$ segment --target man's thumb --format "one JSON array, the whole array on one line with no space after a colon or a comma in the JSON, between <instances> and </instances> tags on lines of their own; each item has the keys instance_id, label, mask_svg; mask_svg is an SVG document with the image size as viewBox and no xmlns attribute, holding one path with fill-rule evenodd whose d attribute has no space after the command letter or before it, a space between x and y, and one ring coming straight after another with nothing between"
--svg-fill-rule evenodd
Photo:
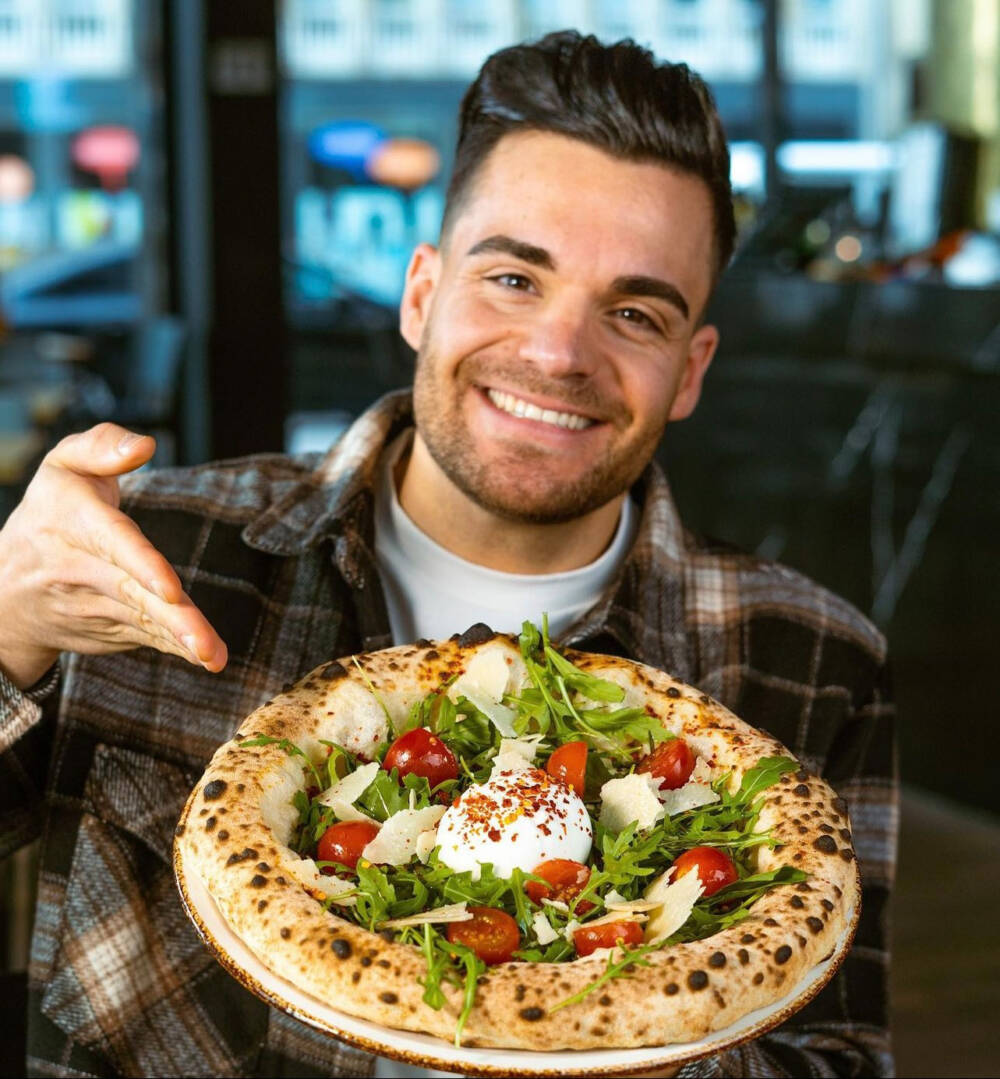
<instances>
[{"instance_id":1,"label":"man's thumb","mask_svg":"<svg viewBox=\"0 0 1000 1079\"><path fill-rule=\"evenodd\" d=\"M156 447L155 441L151 436L138 434L116 424L107 421L80 433L68 436L60 441L47 456L44 462L82 474L100 476L114 476L132 471L144 464L152 457Z\"/></svg>"}]
</instances>

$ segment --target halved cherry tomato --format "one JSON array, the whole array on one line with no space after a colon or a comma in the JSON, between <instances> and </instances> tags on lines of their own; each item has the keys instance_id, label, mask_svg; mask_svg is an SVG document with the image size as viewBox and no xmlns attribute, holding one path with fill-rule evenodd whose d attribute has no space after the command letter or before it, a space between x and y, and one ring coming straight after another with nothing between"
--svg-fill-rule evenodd
<instances>
[{"instance_id":1,"label":"halved cherry tomato","mask_svg":"<svg viewBox=\"0 0 1000 1079\"><path fill-rule=\"evenodd\" d=\"M546 771L552 777L562 782L573 789L579 797L583 798L588 748L585 741L573 741L559 746L550 756L546 765Z\"/></svg>"},{"instance_id":2,"label":"halved cherry tomato","mask_svg":"<svg viewBox=\"0 0 1000 1079\"><path fill-rule=\"evenodd\" d=\"M533 875L543 877L549 884L533 881L527 881L524 886L526 894L539 906L544 898L569 904L580 893L589 880L590 870L586 865L570 859L552 859L541 863L531 871ZM576 908L578 913L583 914L594 908L595 904L584 899Z\"/></svg>"},{"instance_id":3,"label":"halved cherry tomato","mask_svg":"<svg viewBox=\"0 0 1000 1079\"><path fill-rule=\"evenodd\" d=\"M432 788L444 781L457 778L459 770L457 759L449 747L426 728L418 727L399 736L390 746L382 763L382 768L389 772L395 766L401 779L410 774L426 777Z\"/></svg>"},{"instance_id":4,"label":"halved cherry tomato","mask_svg":"<svg viewBox=\"0 0 1000 1079\"><path fill-rule=\"evenodd\" d=\"M375 823L367 821L343 821L335 824L326 830L320 839L317 850L317 860L340 863L354 870L364 848L379 833L379 827ZM334 875L333 866L322 867L321 872L327 875Z\"/></svg>"},{"instance_id":5,"label":"halved cherry tomato","mask_svg":"<svg viewBox=\"0 0 1000 1079\"><path fill-rule=\"evenodd\" d=\"M716 848L703 846L693 848L681 854L672 863L675 869L673 880L678 879L692 869L696 870L704 888L703 896L709 896L738 879L738 873L731 859L723 852Z\"/></svg>"},{"instance_id":6,"label":"halved cherry tomato","mask_svg":"<svg viewBox=\"0 0 1000 1079\"><path fill-rule=\"evenodd\" d=\"M660 779L660 789L677 789L687 782L695 766L695 756L685 741L680 738L674 738L659 745L639 763L637 771L651 774Z\"/></svg>"},{"instance_id":7,"label":"halved cherry tomato","mask_svg":"<svg viewBox=\"0 0 1000 1079\"><path fill-rule=\"evenodd\" d=\"M578 956L587 956L599 948L610 948L622 943L630 947L640 943L643 938L643 930L641 924L633 920L623 920L614 922L608 922L592 927L583 926L573 932L574 943Z\"/></svg>"},{"instance_id":8,"label":"halved cherry tomato","mask_svg":"<svg viewBox=\"0 0 1000 1079\"><path fill-rule=\"evenodd\" d=\"M478 957L489 966L508 961L520 944L520 934L516 921L504 911L492 907L471 906L466 909L474 916L469 920L449 923L447 931L448 942L461 944L473 950Z\"/></svg>"}]
</instances>

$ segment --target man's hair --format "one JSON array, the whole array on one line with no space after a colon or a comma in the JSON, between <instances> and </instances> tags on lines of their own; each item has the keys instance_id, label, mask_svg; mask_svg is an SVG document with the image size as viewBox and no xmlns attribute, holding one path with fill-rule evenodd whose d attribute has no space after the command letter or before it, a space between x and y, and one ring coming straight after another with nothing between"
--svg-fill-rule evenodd
<instances>
[{"instance_id":1,"label":"man's hair","mask_svg":"<svg viewBox=\"0 0 1000 1079\"><path fill-rule=\"evenodd\" d=\"M728 147L713 97L703 80L684 64L657 63L650 51L627 39L608 46L574 31L552 32L538 41L506 48L490 55L462 99L454 167L448 189L443 234L469 192L479 168L502 136L519 131L547 131L572 137L628 161L660 164L700 178L708 187L713 205L714 229L713 280L717 280L731 257L735 235Z\"/></svg>"}]
</instances>

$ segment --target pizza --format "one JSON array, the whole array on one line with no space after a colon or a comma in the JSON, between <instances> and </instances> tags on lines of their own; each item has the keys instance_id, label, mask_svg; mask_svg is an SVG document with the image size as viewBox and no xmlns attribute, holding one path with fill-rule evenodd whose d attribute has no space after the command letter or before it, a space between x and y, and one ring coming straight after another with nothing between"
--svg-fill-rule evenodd
<instances>
[{"instance_id":1,"label":"pizza","mask_svg":"<svg viewBox=\"0 0 1000 1079\"><path fill-rule=\"evenodd\" d=\"M553 648L543 620L541 630L527 621L519 638L478 625L446 641L425 641L328 662L252 713L216 753L185 806L175 841L185 869L199 875L227 923L269 969L330 1006L388 1027L427 1033L467 1046L540 1050L656 1046L695 1040L781 998L834 949L859 904L859 879L846 803L772 737L751 727L705 694L653 668L620 658Z\"/></svg>"}]
</instances>

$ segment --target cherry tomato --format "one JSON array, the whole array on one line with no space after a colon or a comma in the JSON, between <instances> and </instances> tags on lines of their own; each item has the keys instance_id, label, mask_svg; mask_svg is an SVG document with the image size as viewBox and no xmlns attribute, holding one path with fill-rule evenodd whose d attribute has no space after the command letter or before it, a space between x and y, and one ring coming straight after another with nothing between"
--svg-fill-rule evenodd
<instances>
[{"instance_id":1,"label":"cherry tomato","mask_svg":"<svg viewBox=\"0 0 1000 1079\"><path fill-rule=\"evenodd\" d=\"M449 923L447 931L448 942L461 944L473 950L478 957L489 966L508 961L520 944L520 934L516 921L504 911L492 907L468 906L468 911L474 916L469 920Z\"/></svg>"},{"instance_id":2,"label":"cherry tomato","mask_svg":"<svg viewBox=\"0 0 1000 1079\"><path fill-rule=\"evenodd\" d=\"M444 781L457 778L459 770L456 756L441 740L426 728L418 727L399 736L389 747L382 764L383 770L390 771L395 767L401 779L410 774L426 777L432 788Z\"/></svg>"},{"instance_id":3,"label":"cherry tomato","mask_svg":"<svg viewBox=\"0 0 1000 1079\"><path fill-rule=\"evenodd\" d=\"M572 933L577 953L581 957L589 955L599 948L609 948L621 944L634 947L643 940L643 930L641 924L633 920L624 920L613 922L608 922L592 927L583 926Z\"/></svg>"},{"instance_id":4,"label":"cherry tomato","mask_svg":"<svg viewBox=\"0 0 1000 1079\"><path fill-rule=\"evenodd\" d=\"M580 893L589 880L590 870L586 865L570 859L553 859L542 862L532 870L532 874L543 877L549 884L529 880L525 884L525 892L533 902L540 905L544 898L569 904ZM576 908L577 912L583 914L594 908L594 903L584 899Z\"/></svg>"},{"instance_id":5,"label":"cherry tomato","mask_svg":"<svg viewBox=\"0 0 1000 1079\"><path fill-rule=\"evenodd\" d=\"M696 870L704 888L703 896L709 896L738 879L738 873L731 859L723 852L716 848L703 846L693 848L683 853L672 863L675 869L673 880L678 879L692 869Z\"/></svg>"},{"instance_id":6,"label":"cherry tomato","mask_svg":"<svg viewBox=\"0 0 1000 1079\"><path fill-rule=\"evenodd\" d=\"M651 774L661 780L660 789L678 789L687 782L695 766L695 756L685 741L680 738L675 738L659 745L638 764L638 771Z\"/></svg>"},{"instance_id":7,"label":"cherry tomato","mask_svg":"<svg viewBox=\"0 0 1000 1079\"><path fill-rule=\"evenodd\" d=\"M379 828L375 823L367 821L343 821L333 825L325 831L319 841L316 860L340 863L353 870L364 848L379 833ZM333 866L322 867L322 872L328 875L334 875Z\"/></svg>"},{"instance_id":8,"label":"cherry tomato","mask_svg":"<svg viewBox=\"0 0 1000 1079\"><path fill-rule=\"evenodd\" d=\"M552 777L572 788L579 797L583 798L588 747L584 741L573 741L560 746L551 754L546 765L546 771Z\"/></svg>"}]
</instances>

